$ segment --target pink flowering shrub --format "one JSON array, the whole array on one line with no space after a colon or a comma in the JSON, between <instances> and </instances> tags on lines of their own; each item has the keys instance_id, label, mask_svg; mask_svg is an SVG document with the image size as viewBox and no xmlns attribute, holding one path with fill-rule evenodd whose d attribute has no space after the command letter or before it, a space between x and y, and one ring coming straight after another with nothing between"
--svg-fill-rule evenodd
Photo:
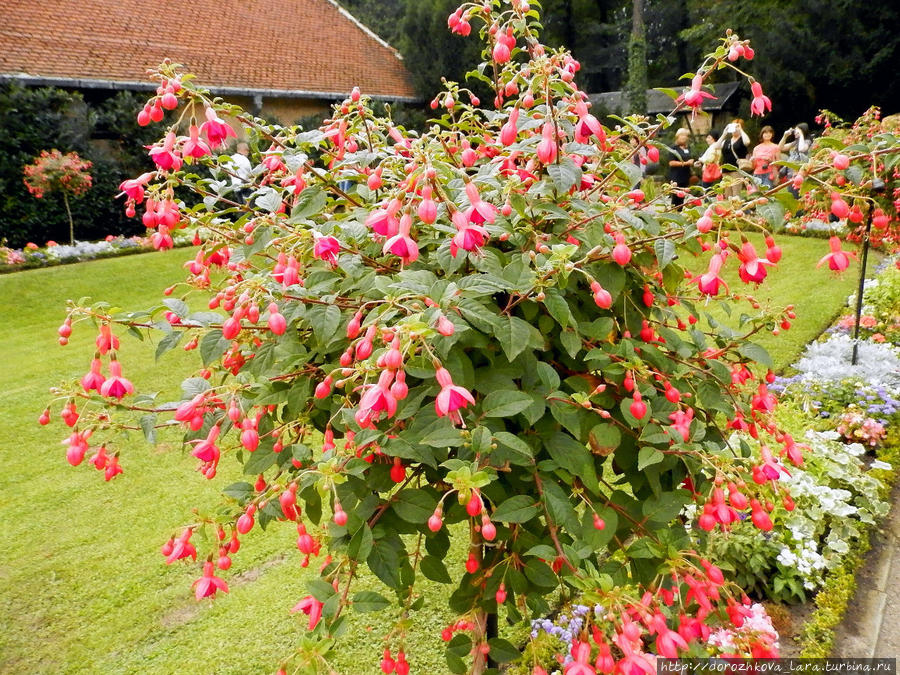
<instances>
[{"instance_id":1,"label":"pink flowering shrub","mask_svg":"<svg viewBox=\"0 0 900 675\"><path fill-rule=\"evenodd\" d=\"M875 419L867 416L855 406L852 406L840 416L836 430L847 442L857 442L872 447L879 445L886 435L886 431L883 425Z\"/></svg>"},{"instance_id":2,"label":"pink flowering shrub","mask_svg":"<svg viewBox=\"0 0 900 675\"><path fill-rule=\"evenodd\" d=\"M46 193L60 192L63 196L70 226L70 244L74 244L74 226L68 200L69 196L78 197L84 194L92 185L92 178L89 172L92 162L81 159L75 151L63 155L59 150L54 149L50 151L42 151L32 164L26 165L24 169L24 182L30 193L37 198L43 198Z\"/></svg>"},{"instance_id":3,"label":"pink flowering shrub","mask_svg":"<svg viewBox=\"0 0 900 675\"><path fill-rule=\"evenodd\" d=\"M188 133L174 120L150 151L157 169L122 185L129 213L140 209L159 249L171 246L171 231L190 223L209 233L182 282L169 287L162 305L144 312L111 315L106 305L72 305L58 335L64 344L78 322L99 324L94 361L78 385L59 391L72 465L100 441L105 477L132 446L117 445L114 431L138 423L151 441L157 425L180 422L200 475L214 480L221 461L239 461L248 480L224 487L225 504L165 542L165 560L203 564L197 597L228 591L224 573L248 531L276 523L296 529L301 566L319 558L320 576L292 611L306 615L312 643L323 654L342 630L347 610L383 612L382 672L408 673L416 658L404 635L419 606L417 584L424 578L448 585L447 603L459 619L443 631L450 671L482 673L488 661L519 658L517 647L488 633L488 616L498 612L511 622L548 614L553 593L577 591L606 612L582 623L571 644L569 673L655 672L655 657L704 653L710 633L725 624L739 629L754 612L740 588L695 552L680 512L693 503L701 533L725 530L744 517L765 532L780 520L785 464L803 462L795 443L775 425L769 356L751 338L788 320L789 310L750 317L735 331L719 324L702 309L712 297L734 298L717 276L725 264L738 266L742 283L760 284L782 253L770 236L762 257L739 232L745 227L767 230L767 199L725 201L710 211L695 202L682 211L668 207L666 190L647 200L630 136L650 145L667 122L632 117L625 128L609 129L592 117L574 78L580 66L566 51L548 49L537 41L537 13L523 0L512 0L502 12L467 2L449 18L450 29L464 35L481 25L487 67L477 72L495 89L494 108L483 108L470 92L453 82L434 99L442 117L424 134L411 133L376 115L356 89L317 130L268 126L213 97L170 63L160 67L160 88L138 117L147 125L182 105ZM121 332L159 333L158 356L181 344L199 354L199 370L183 382L184 400L160 403L130 380L116 356ZM255 151L247 199L233 187L234 164L212 152L226 140L225 118L236 119ZM697 70L700 84L750 47L730 33ZM765 441L759 459L728 445L733 429ZM712 251L709 272L695 284L679 260ZM460 570L444 564L452 536L462 533L469 556ZM775 653L772 641L762 637L739 643L743 653ZM384 585L378 590L354 590L365 567ZM183 297L202 293L209 310L192 313ZM203 197L190 209L177 197L176 187ZM190 540L199 529L211 533L199 551Z\"/></svg>"}]
</instances>

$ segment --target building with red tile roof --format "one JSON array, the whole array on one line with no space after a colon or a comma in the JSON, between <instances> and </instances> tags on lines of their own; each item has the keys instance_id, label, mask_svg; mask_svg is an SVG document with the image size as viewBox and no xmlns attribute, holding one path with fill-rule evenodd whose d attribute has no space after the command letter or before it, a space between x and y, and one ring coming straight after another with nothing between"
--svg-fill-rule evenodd
<instances>
[{"instance_id":1,"label":"building with red tile roof","mask_svg":"<svg viewBox=\"0 0 900 675\"><path fill-rule=\"evenodd\" d=\"M4 0L0 32L0 79L35 86L51 85L82 90L155 90L156 84L147 77L147 71L169 57L197 76L197 82L228 100L289 123L304 115L326 111L330 102L344 98L355 85L375 99L406 102L418 100L400 55L332 0L52 0Z\"/></svg>"}]
</instances>

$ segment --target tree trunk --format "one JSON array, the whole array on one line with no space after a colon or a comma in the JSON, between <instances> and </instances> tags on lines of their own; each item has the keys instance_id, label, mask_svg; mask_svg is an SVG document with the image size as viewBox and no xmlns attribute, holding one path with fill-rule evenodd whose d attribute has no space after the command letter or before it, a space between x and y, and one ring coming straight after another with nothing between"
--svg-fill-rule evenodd
<instances>
[{"instance_id":1,"label":"tree trunk","mask_svg":"<svg viewBox=\"0 0 900 675\"><path fill-rule=\"evenodd\" d=\"M628 74L624 93L629 113L645 114L647 106L646 98L647 82L646 37L646 29L643 16L643 0L632 0L632 30L628 47Z\"/></svg>"},{"instance_id":2,"label":"tree trunk","mask_svg":"<svg viewBox=\"0 0 900 675\"><path fill-rule=\"evenodd\" d=\"M64 190L63 192L63 197L66 210L68 215L69 225L70 225L69 230L70 235L69 240L70 245L74 246L74 226L71 212L68 201L67 194Z\"/></svg>"}]
</instances>

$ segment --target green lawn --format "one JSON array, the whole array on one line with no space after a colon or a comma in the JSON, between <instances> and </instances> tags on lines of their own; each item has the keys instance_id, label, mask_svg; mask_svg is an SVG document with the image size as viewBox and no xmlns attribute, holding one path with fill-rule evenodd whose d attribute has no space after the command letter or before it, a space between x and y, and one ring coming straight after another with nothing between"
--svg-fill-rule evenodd
<instances>
[{"instance_id":1,"label":"green lawn","mask_svg":"<svg viewBox=\"0 0 900 675\"><path fill-rule=\"evenodd\" d=\"M245 540L227 577L233 591L213 602L195 603L189 587L200 567L177 564L167 567L157 549L190 518L190 508L211 509L218 503L220 489L237 477L237 467L224 460L218 478L210 483L194 472L195 460L183 452L173 436L151 449L138 434L121 447L124 474L108 484L87 463L75 469L67 464L61 441L69 430L58 420L43 428L35 422L49 397L47 390L65 378L79 377L89 366L94 329L78 324L67 348L56 345L56 329L64 317L65 300L85 296L105 299L123 308L140 309L159 303L162 288L184 275L181 267L192 251L180 250L29 271L0 277L0 341L4 362L0 370L0 449L4 469L0 483L0 626L0 673L261 673L275 671L278 656L288 654L305 628L304 617L289 617L288 610L306 593L305 582L316 570L300 568L293 527L273 525L265 536L254 530ZM794 302L798 316L795 327L775 341L763 340L783 366L835 316L854 284L855 265L843 280L813 266L828 246L823 240L781 238L786 255L758 296L779 303ZM164 391L161 400L178 399L181 375L199 365L196 355L170 351L159 366L153 362L154 346L123 337L121 355L125 374L139 389ZM447 587L426 584L426 609L415 615L408 651L415 672L438 673L445 671L438 631L452 618L443 607ZM381 637L391 619L387 614L354 615L350 632L341 642L336 662L339 672L351 674L377 673ZM448 568L460 571L464 552L452 550Z\"/></svg>"}]
</instances>

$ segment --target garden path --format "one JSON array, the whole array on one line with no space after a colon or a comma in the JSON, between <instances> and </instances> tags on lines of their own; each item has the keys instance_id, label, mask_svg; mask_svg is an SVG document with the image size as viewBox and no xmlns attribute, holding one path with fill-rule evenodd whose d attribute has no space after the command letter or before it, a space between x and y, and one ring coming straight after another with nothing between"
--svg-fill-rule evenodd
<instances>
[{"instance_id":1,"label":"garden path","mask_svg":"<svg viewBox=\"0 0 900 675\"><path fill-rule=\"evenodd\" d=\"M836 633L836 640L832 653L832 657L889 658L900 656L900 594L896 593L900 585L900 485L892 494L893 507L881 531L873 534L872 546L861 569L857 575L857 590Z\"/></svg>"}]
</instances>

